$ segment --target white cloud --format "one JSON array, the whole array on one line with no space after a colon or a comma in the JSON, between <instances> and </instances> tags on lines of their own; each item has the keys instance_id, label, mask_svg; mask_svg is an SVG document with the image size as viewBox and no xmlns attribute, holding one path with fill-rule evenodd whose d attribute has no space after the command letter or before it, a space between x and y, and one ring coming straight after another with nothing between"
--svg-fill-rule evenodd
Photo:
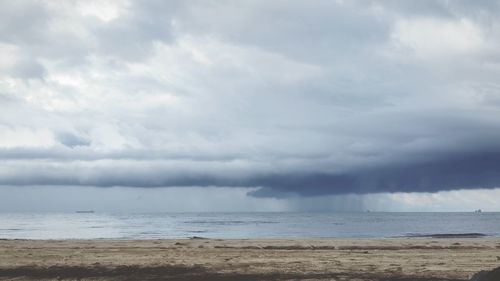
<instances>
[{"instance_id":1,"label":"white cloud","mask_svg":"<svg viewBox=\"0 0 500 281\"><path fill-rule=\"evenodd\" d=\"M500 188L495 189L461 190L432 193L398 193L388 194L368 195L364 198L368 208L372 210L385 211L410 211L415 212L424 211L443 211L448 212L473 211L479 209L491 212L498 212L500 209L500 203L497 199L500 195Z\"/></svg>"},{"instance_id":2,"label":"white cloud","mask_svg":"<svg viewBox=\"0 0 500 281\"><path fill-rule=\"evenodd\" d=\"M90 1L86 0L87 1L76 1L76 6L80 13L84 16L94 16L106 22L113 20L119 17L130 4L129 1L93 1L95 0Z\"/></svg>"},{"instance_id":3,"label":"white cloud","mask_svg":"<svg viewBox=\"0 0 500 281\"><path fill-rule=\"evenodd\" d=\"M38 147L47 148L56 144L54 137L52 132L46 128L33 129L33 128L19 126L15 127L5 126L0 124L0 148L32 147Z\"/></svg>"},{"instance_id":4,"label":"white cloud","mask_svg":"<svg viewBox=\"0 0 500 281\"><path fill-rule=\"evenodd\" d=\"M396 21L391 37L395 45L403 50L407 49L414 53L417 57L425 59L433 59L454 58L458 56L469 56L479 53L485 46L484 34L479 26L470 20L466 19L451 19L429 18L414 18L408 19L404 18Z\"/></svg>"},{"instance_id":5,"label":"white cloud","mask_svg":"<svg viewBox=\"0 0 500 281\"><path fill-rule=\"evenodd\" d=\"M5 71L14 66L17 61L19 53L19 52L18 48L14 45L10 44L6 44L0 43L0 71Z\"/></svg>"}]
</instances>

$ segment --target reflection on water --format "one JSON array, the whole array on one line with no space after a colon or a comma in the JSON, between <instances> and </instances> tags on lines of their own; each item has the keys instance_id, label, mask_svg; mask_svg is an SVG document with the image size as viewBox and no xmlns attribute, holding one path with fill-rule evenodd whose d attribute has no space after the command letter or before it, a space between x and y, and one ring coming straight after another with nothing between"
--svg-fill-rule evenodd
<instances>
[{"instance_id":1,"label":"reflection on water","mask_svg":"<svg viewBox=\"0 0 500 281\"><path fill-rule=\"evenodd\" d=\"M4 213L0 215L0 238L7 239L151 239L170 238L184 238L194 236L200 236L214 238L275 238L298 237L337 237L368 238L408 236L426 236L436 234L483 234L493 236L500 236L500 213L336 213L153 213L149 214L99 213Z\"/></svg>"}]
</instances>

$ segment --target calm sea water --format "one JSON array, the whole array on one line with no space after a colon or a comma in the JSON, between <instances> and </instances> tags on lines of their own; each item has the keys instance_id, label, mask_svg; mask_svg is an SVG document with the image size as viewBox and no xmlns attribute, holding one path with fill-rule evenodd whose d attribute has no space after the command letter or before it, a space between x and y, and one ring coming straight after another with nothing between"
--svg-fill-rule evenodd
<instances>
[{"instance_id":1,"label":"calm sea water","mask_svg":"<svg viewBox=\"0 0 500 281\"><path fill-rule=\"evenodd\" d=\"M0 238L7 239L137 239L182 238L196 236L215 238L269 238L314 237L373 238L415 235L440 234L481 233L491 236L500 236L500 213L329 213L168 213L134 214L92 213L88 214L76 213L0 213Z\"/></svg>"}]
</instances>

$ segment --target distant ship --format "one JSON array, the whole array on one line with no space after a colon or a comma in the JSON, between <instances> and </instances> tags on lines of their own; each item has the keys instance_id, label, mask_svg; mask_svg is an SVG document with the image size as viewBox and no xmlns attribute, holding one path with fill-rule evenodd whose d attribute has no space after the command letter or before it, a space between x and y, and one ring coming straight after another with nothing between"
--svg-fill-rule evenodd
<instances>
[{"instance_id":1,"label":"distant ship","mask_svg":"<svg viewBox=\"0 0 500 281\"><path fill-rule=\"evenodd\" d=\"M92 210L78 210L80 211L76 211L76 213L94 213L94 211Z\"/></svg>"},{"instance_id":2,"label":"distant ship","mask_svg":"<svg viewBox=\"0 0 500 281\"><path fill-rule=\"evenodd\" d=\"M474 213L482 213L482 210L480 209L476 210L475 209Z\"/></svg>"}]
</instances>

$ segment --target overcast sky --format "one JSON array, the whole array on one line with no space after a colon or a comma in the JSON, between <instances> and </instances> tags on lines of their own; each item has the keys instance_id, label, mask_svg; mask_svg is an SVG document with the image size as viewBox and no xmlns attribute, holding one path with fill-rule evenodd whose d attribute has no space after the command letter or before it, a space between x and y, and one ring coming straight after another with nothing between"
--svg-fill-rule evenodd
<instances>
[{"instance_id":1,"label":"overcast sky","mask_svg":"<svg viewBox=\"0 0 500 281\"><path fill-rule=\"evenodd\" d=\"M478 208L500 211L500 187L500 6L498 1L115 1L4 1L0 2L0 211L37 210L70 210L75 207L108 210L161 211L240 210L468 210Z\"/></svg>"}]
</instances>

